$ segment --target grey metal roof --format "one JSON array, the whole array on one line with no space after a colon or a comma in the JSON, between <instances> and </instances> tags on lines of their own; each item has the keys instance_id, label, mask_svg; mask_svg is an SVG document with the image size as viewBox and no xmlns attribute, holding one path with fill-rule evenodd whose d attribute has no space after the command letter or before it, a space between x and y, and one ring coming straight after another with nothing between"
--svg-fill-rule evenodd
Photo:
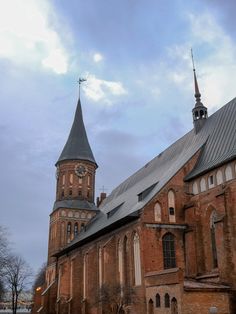
<instances>
[{"instance_id":1,"label":"grey metal roof","mask_svg":"<svg viewBox=\"0 0 236 314\"><path fill-rule=\"evenodd\" d=\"M78 238L70 245L74 246L93 236L117 222L122 221L125 217L137 216L137 214L166 184L201 148L201 155L192 172L185 178L189 179L200 174L208 169L236 156L236 136L235 132L236 112L236 98L235 98L207 119L201 130L196 134L194 129L189 132L170 146L156 157L114 189L110 195L104 200L100 207L101 212L87 225L84 231L79 234ZM154 186L146 196L139 202L138 195L152 186ZM112 215L108 214L112 211Z\"/></svg>"},{"instance_id":2,"label":"grey metal roof","mask_svg":"<svg viewBox=\"0 0 236 314\"><path fill-rule=\"evenodd\" d=\"M236 157L236 98L235 98L207 119L206 124L204 127L209 134L209 137L197 163L193 170L187 175L185 179L188 180L192 179L207 171L216 167L223 163Z\"/></svg>"},{"instance_id":3,"label":"grey metal roof","mask_svg":"<svg viewBox=\"0 0 236 314\"><path fill-rule=\"evenodd\" d=\"M98 210L98 208L92 203L85 200L78 200L73 199L69 200L65 200L57 201L54 203L53 211L59 208L64 208L77 209L94 210Z\"/></svg>"},{"instance_id":4,"label":"grey metal roof","mask_svg":"<svg viewBox=\"0 0 236 314\"><path fill-rule=\"evenodd\" d=\"M67 141L59 158L56 164L57 165L60 161L67 160L83 160L90 161L96 164L91 148L89 144L84 124L83 120L81 104L80 100L79 98L73 124Z\"/></svg>"}]
</instances>

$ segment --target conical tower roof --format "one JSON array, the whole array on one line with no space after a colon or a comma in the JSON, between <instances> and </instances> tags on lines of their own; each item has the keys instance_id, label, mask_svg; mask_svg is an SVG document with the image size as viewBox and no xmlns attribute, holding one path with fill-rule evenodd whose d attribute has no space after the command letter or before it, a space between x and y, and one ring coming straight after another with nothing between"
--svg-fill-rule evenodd
<instances>
[{"instance_id":1,"label":"conical tower roof","mask_svg":"<svg viewBox=\"0 0 236 314\"><path fill-rule=\"evenodd\" d=\"M60 162L66 160L82 160L89 161L97 165L94 157L87 137L86 130L84 125L81 105L80 98L79 98L75 114L74 120L69 136L61 154L56 164L56 165Z\"/></svg>"}]
</instances>

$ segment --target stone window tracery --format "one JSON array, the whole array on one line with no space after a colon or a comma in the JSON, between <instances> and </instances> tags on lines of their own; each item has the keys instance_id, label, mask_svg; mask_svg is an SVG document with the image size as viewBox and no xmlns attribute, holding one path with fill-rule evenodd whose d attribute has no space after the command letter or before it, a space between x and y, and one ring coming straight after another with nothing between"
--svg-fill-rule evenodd
<instances>
[{"instance_id":1,"label":"stone window tracery","mask_svg":"<svg viewBox=\"0 0 236 314\"><path fill-rule=\"evenodd\" d=\"M163 251L163 255L164 269L167 269L176 267L176 263L175 248L175 239L173 234L169 233L168 233L163 236L162 241Z\"/></svg>"}]
</instances>

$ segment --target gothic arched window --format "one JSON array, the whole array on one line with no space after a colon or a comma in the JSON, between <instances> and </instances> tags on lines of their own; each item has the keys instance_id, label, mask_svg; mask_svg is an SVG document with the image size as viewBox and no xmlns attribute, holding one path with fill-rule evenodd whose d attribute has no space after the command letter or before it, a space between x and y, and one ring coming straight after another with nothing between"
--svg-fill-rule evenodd
<instances>
[{"instance_id":1,"label":"gothic arched window","mask_svg":"<svg viewBox=\"0 0 236 314\"><path fill-rule=\"evenodd\" d=\"M221 170L218 170L216 174L216 178L217 182L218 185L223 183L223 175Z\"/></svg>"},{"instance_id":2,"label":"gothic arched window","mask_svg":"<svg viewBox=\"0 0 236 314\"><path fill-rule=\"evenodd\" d=\"M168 233L164 235L162 239L163 251L163 255L164 269L167 269L176 267L175 247L175 240L173 234L169 233Z\"/></svg>"},{"instance_id":3,"label":"gothic arched window","mask_svg":"<svg viewBox=\"0 0 236 314\"><path fill-rule=\"evenodd\" d=\"M161 303L160 296L157 292L156 297L156 306L157 308L161 306Z\"/></svg>"},{"instance_id":4,"label":"gothic arched window","mask_svg":"<svg viewBox=\"0 0 236 314\"><path fill-rule=\"evenodd\" d=\"M225 170L225 173L226 181L231 180L233 178L232 169L230 165L228 165Z\"/></svg>"},{"instance_id":5,"label":"gothic arched window","mask_svg":"<svg viewBox=\"0 0 236 314\"><path fill-rule=\"evenodd\" d=\"M206 190L206 183L205 178L202 178L200 181L200 188L201 192L207 191Z\"/></svg>"},{"instance_id":6,"label":"gothic arched window","mask_svg":"<svg viewBox=\"0 0 236 314\"><path fill-rule=\"evenodd\" d=\"M211 215L210 223L211 239L212 255L213 268L217 268L218 266L217 249L216 245L215 228L215 223L216 211L213 211Z\"/></svg>"},{"instance_id":7,"label":"gothic arched window","mask_svg":"<svg viewBox=\"0 0 236 314\"><path fill-rule=\"evenodd\" d=\"M74 226L74 236L75 238L78 234L78 223L76 222Z\"/></svg>"},{"instance_id":8,"label":"gothic arched window","mask_svg":"<svg viewBox=\"0 0 236 314\"><path fill-rule=\"evenodd\" d=\"M141 285L141 267L140 250L140 244L139 237L137 233L135 233L133 239L133 248L134 266L134 279L135 285Z\"/></svg>"},{"instance_id":9,"label":"gothic arched window","mask_svg":"<svg viewBox=\"0 0 236 314\"><path fill-rule=\"evenodd\" d=\"M154 207L154 217L155 221L160 222L161 222L161 207L159 203L157 202Z\"/></svg>"},{"instance_id":10,"label":"gothic arched window","mask_svg":"<svg viewBox=\"0 0 236 314\"><path fill-rule=\"evenodd\" d=\"M154 312L154 303L152 299L150 299L148 303L148 314L153 314Z\"/></svg>"},{"instance_id":11,"label":"gothic arched window","mask_svg":"<svg viewBox=\"0 0 236 314\"><path fill-rule=\"evenodd\" d=\"M67 241L69 244L71 237L71 223L70 221L67 225Z\"/></svg>"},{"instance_id":12,"label":"gothic arched window","mask_svg":"<svg viewBox=\"0 0 236 314\"><path fill-rule=\"evenodd\" d=\"M124 237L123 246L123 269L124 281L124 285L127 285L129 283L128 268L128 241L126 236Z\"/></svg>"},{"instance_id":13,"label":"gothic arched window","mask_svg":"<svg viewBox=\"0 0 236 314\"><path fill-rule=\"evenodd\" d=\"M175 195L173 191L171 189L168 193L168 200L169 216L169 220L170 222L174 222L176 221L175 216Z\"/></svg>"},{"instance_id":14,"label":"gothic arched window","mask_svg":"<svg viewBox=\"0 0 236 314\"><path fill-rule=\"evenodd\" d=\"M102 273L103 265L102 261L103 263L102 258L102 249L103 248L99 247L99 286L101 289L103 281L102 280L103 275Z\"/></svg>"},{"instance_id":15,"label":"gothic arched window","mask_svg":"<svg viewBox=\"0 0 236 314\"><path fill-rule=\"evenodd\" d=\"M196 180L193 184L192 189L194 195L198 194L198 185Z\"/></svg>"},{"instance_id":16,"label":"gothic arched window","mask_svg":"<svg viewBox=\"0 0 236 314\"><path fill-rule=\"evenodd\" d=\"M168 293L166 293L164 297L165 307L166 308L170 308L170 298Z\"/></svg>"},{"instance_id":17,"label":"gothic arched window","mask_svg":"<svg viewBox=\"0 0 236 314\"><path fill-rule=\"evenodd\" d=\"M121 286L123 283L123 249L122 242L123 241L119 240L118 245L118 263L119 275L119 279Z\"/></svg>"}]
</instances>

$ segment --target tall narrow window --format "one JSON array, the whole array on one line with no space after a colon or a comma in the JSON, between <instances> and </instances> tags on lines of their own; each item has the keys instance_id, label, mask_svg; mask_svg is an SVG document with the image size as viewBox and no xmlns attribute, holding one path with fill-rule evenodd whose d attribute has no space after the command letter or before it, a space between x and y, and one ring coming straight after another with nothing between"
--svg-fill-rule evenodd
<instances>
[{"instance_id":1,"label":"tall narrow window","mask_svg":"<svg viewBox=\"0 0 236 314\"><path fill-rule=\"evenodd\" d=\"M165 303L165 307L168 308L170 308L170 298L168 293L166 293L164 299Z\"/></svg>"},{"instance_id":2,"label":"tall narrow window","mask_svg":"<svg viewBox=\"0 0 236 314\"><path fill-rule=\"evenodd\" d=\"M218 266L217 249L216 245L215 228L215 221L216 213L214 210L211 215L210 223L211 239L212 255L213 268L217 268Z\"/></svg>"},{"instance_id":3,"label":"tall narrow window","mask_svg":"<svg viewBox=\"0 0 236 314\"><path fill-rule=\"evenodd\" d=\"M178 314L178 306L176 298L174 298L176 297L172 298L171 303L171 314Z\"/></svg>"},{"instance_id":4,"label":"tall narrow window","mask_svg":"<svg viewBox=\"0 0 236 314\"><path fill-rule=\"evenodd\" d=\"M128 243L127 243L128 241L126 236L124 237L123 248L123 267L124 281L124 285L128 285L129 283L128 268L129 270L128 265Z\"/></svg>"},{"instance_id":5,"label":"tall narrow window","mask_svg":"<svg viewBox=\"0 0 236 314\"><path fill-rule=\"evenodd\" d=\"M157 292L156 297L156 306L157 308L161 306L161 303L160 296Z\"/></svg>"},{"instance_id":6,"label":"tall narrow window","mask_svg":"<svg viewBox=\"0 0 236 314\"><path fill-rule=\"evenodd\" d=\"M66 223L62 222L61 227L61 245L64 245L65 241L65 224Z\"/></svg>"},{"instance_id":7,"label":"tall narrow window","mask_svg":"<svg viewBox=\"0 0 236 314\"><path fill-rule=\"evenodd\" d=\"M169 220L170 222L174 222L176 221L175 214L175 195L173 191L171 189L168 193L168 199L169 215Z\"/></svg>"},{"instance_id":8,"label":"tall narrow window","mask_svg":"<svg viewBox=\"0 0 236 314\"><path fill-rule=\"evenodd\" d=\"M57 300L61 299L60 298L60 290L61 286L60 288L61 282L61 267L63 266L59 265L58 281L57 292Z\"/></svg>"},{"instance_id":9,"label":"tall narrow window","mask_svg":"<svg viewBox=\"0 0 236 314\"><path fill-rule=\"evenodd\" d=\"M83 264L83 298L86 299L87 293L87 280L88 282L87 273L87 266L88 258L88 254L86 254L84 255Z\"/></svg>"},{"instance_id":10,"label":"tall narrow window","mask_svg":"<svg viewBox=\"0 0 236 314\"><path fill-rule=\"evenodd\" d=\"M150 299L148 303L148 314L153 314L154 312L154 303L152 299Z\"/></svg>"},{"instance_id":11,"label":"tall narrow window","mask_svg":"<svg viewBox=\"0 0 236 314\"><path fill-rule=\"evenodd\" d=\"M71 260L70 267L70 298L74 297L73 296L73 284L74 268L74 260Z\"/></svg>"},{"instance_id":12,"label":"tall narrow window","mask_svg":"<svg viewBox=\"0 0 236 314\"><path fill-rule=\"evenodd\" d=\"M74 226L74 236L75 238L78 234L78 223L76 222Z\"/></svg>"},{"instance_id":13,"label":"tall narrow window","mask_svg":"<svg viewBox=\"0 0 236 314\"><path fill-rule=\"evenodd\" d=\"M141 268L140 251L140 244L139 237L137 233L135 233L134 236L133 240L134 258L134 279L135 285L141 285Z\"/></svg>"},{"instance_id":14,"label":"tall narrow window","mask_svg":"<svg viewBox=\"0 0 236 314\"><path fill-rule=\"evenodd\" d=\"M123 285L123 251L122 242L123 241L119 240L118 245L118 265L119 275L119 279L120 285Z\"/></svg>"},{"instance_id":15,"label":"tall narrow window","mask_svg":"<svg viewBox=\"0 0 236 314\"><path fill-rule=\"evenodd\" d=\"M164 235L162 240L163 250L164 265L164 269L167 269L176 267L175 247L175 242L173 234L169 233L168 233Z\"/></svg>"},{"instance_id":16,"label":"tall narrow window","mask_svg":"<svg viewBox=\"0 0 236 314\"><path fill-rule=\"evenodd\" d=\"M154 207L154 218L156 222L161 222L161 207L159 203L157 202Z\"/></svg>"},{"instance_id":17,"label":"tall narrow window","mask_svg":"<svg viewBox=\"0 0 236 314\"><path fill-rule=\"evenodd\" d=\"M82 179L83 178L79 177L79 185L82 185Z\"/></svg>"},{"instance_id":18,"label":"tall narrow window","mask_svg":"<svg viewBox=\"0 0 236 314\"><path fill-rule=\"evenodd\" d=\"M62 184L64 187L65 183L65 174L63 174L62 179Z\"/></svg>"},{"instance_id":19,"label":"tall narrow window","mask_svg":"<svg viewBox=\"0 0 236 314\"><path fill-rule=\"evenodd\" d=\"M73 174L71 173L69 177L69 184L72 185L73 185Z\"/></svg>"},{"instance_id":20,"label":"tall narrow window","mask_svg":"<svg viewBox=\"0 0 236 314\"><path fill-rule=\"evenodd\" d=\"M71 225L70 221L67 225L67 242L69 243L71 239Z\"/></svg>"},{"instance_id":21,"label":"tall narrow window","mask_svg":"<svg viewBox=\"0 0 236 314\"><path fill-rule=\"evenodd\" d=\"M102 275L103 277L102 270L102 265L103 267L102 262L102 249L103 248L99 247L99 286L101 289L102 285Z\"/></svg>"},{"instance_id":22,"label":"tall narrow window","mask_svg":"<svg viewBox=\"0 0 236 314\"><path fill-rule=\"evenodd\" d=\"M87 181L88 186L92 185L91 184L91 176L89 175L88 174Z\"/></svg>"}]
</instances>

